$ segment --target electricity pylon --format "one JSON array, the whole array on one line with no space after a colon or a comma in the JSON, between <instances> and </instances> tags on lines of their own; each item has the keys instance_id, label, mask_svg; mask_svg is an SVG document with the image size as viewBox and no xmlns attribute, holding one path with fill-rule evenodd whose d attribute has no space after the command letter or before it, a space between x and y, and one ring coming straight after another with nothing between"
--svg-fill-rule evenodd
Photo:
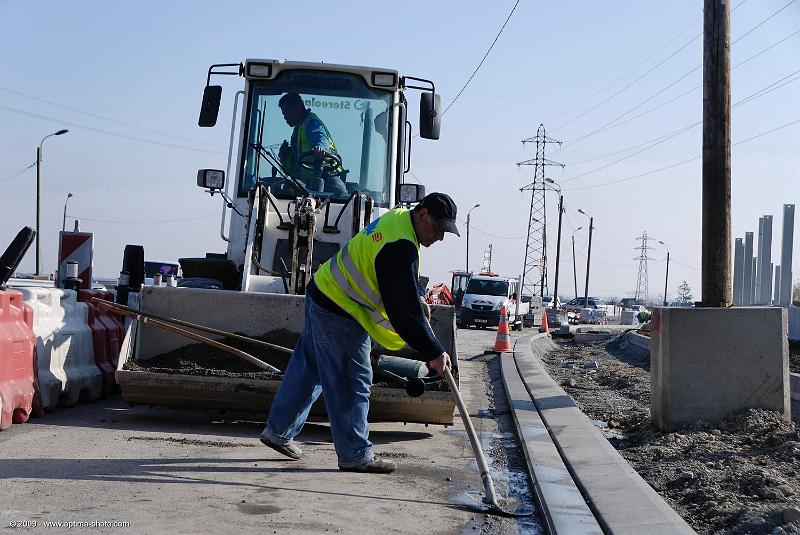
<instances>
[{"instance_id":1,"label":"electricity pylon","mask_svg":"<svg viewBox=\"0 0 800 535\"><path fill-rule=\"evenodd\" d=\"M547 287L547 244L546 221L546 190L558 191L545 177L544 168L548 166L559 166L563 168L564 164L545 159L545 150L548 143L562 144L561 142L546 136L544 124L539 124L536 136L522 140L523 146L527 143L536 143L536 158L516 163L520 166L534 166L534 174L533 181L519 190L532 192L524 264L522 276L520 295L538 295L543 296Z\"/></svg>"},{"instance_id":2,"label":"electricity pylon","mask_svg":"<svg viewBox=\"0 0 800 535\"><path fill-rule=\"evenodd\" d=\"M647 251L654 248L648 246L648 241L653 239L647 235L645 230L642 236L635 238L641 241L641 246L634 248L640 251L640 256L633 259L639 261L639 265L637 281L634 297L635 302L645 304L649 303L648 276L648 262L654 259L647 257Z\"/></svg>"}]
</instances>

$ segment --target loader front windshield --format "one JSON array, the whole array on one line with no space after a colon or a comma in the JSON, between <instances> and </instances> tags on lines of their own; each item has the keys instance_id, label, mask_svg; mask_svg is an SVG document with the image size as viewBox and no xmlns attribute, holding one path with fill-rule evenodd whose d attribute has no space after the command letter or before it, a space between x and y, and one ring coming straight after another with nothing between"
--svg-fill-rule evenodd
<instances>
[{"instance_id":1,"label":"loader front windshield","mask_svg":"<svg viewBox=\"0 0 800 535\"><path fill-rule=\"evenodd\" d=\"M377 206L387 207L390 201L390 186L389 143L391 128L391 108L393 92L371 89L360 75L332 71L288 70L280 73L274 80L254 81L250 87L248 114L246 120L245 143L238 194L242 198L258 182L270 187L273 195L280 199L293 199L303 194L287 176L291 176L316 196L336 202L345 202L353 191L371 194ZM286 113L287 102L295 102L298 113L296 120ZM321 147L327 154L309 152L315 147Z\"/></svg>"}]
</instances>

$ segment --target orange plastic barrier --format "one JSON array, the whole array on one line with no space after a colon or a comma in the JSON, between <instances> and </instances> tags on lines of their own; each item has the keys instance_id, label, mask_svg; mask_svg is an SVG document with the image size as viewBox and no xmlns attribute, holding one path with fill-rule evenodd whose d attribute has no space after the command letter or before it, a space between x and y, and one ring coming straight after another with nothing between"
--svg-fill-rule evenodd
<instances>
[{"instance_id":1,"label":"orange plastic barrier","mask_svg":"<svg viewBox=\"0 0 800 535\"><path fill-rule=\"evenodd\" d=\"M23 423L27 421L32 411L32 405L35 393L34 366L34 358L36 343L36 337L32 329L33 321L33 310L23 303L22 293L12 290L0 291L0 430L6 429L14 423Z\"/></svg>"},{"instance_id":2,"label":"orange plastic barrier","mask_svg":"<svg viewBox=\"0 0 800 535\"><path fill-rule=\"evenodd\" d=\"M122 327L110 316L106 310L99 307L91 300L93 297L113 301L113 294L107 291L93 290L78 290L78 300L87 304L89 313L88 318L88 324L91 329L95 363L100 371L103 379L102 397L108 396L112 391L115 384L114 376L117 366L122 336Z\"/></svg>"}]
</instances>

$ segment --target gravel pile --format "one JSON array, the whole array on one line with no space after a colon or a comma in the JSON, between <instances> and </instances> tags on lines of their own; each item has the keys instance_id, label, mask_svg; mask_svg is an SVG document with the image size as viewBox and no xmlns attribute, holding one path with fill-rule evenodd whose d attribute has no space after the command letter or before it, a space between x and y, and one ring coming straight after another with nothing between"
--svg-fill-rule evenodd
<instances>
[{"instance_id":1,"label":"gravel pile","mask_svg":"<svg viewBox=\"0 0 800 535\"><path fill-rule=\"evenodd\" d=\"M558 349L542 359L546 368L585 413L601 427L609 440L649 484L700 533L800 534L800 434L794 424L772 411L750 410L736 414L715 425L700 421L677 433L661 433L650 423L650 403L649 354L637 348L622 350L617 342L578 346L572 342L560 342Z\"/></svg>"}]
</instances>

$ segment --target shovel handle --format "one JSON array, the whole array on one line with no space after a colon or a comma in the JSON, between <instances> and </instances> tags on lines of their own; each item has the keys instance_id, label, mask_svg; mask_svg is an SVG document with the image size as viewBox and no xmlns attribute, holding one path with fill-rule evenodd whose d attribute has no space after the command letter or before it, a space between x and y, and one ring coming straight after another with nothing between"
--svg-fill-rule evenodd
<instances>
[{"instance_id":1,"label":"shovel handle","mask_svg":"<svg viewBox=\"0 0 800 535\"><path fill-rule=\"evenodd\" d=\"M497 504L497 499L495 489L489 472L489 468L474 427L466 407L459 390L452 375L449 367L446 367L444 375L460 414L475 456L480 472L485 493L484 502L488 503Z\"/></svg>"}]
</instances>

